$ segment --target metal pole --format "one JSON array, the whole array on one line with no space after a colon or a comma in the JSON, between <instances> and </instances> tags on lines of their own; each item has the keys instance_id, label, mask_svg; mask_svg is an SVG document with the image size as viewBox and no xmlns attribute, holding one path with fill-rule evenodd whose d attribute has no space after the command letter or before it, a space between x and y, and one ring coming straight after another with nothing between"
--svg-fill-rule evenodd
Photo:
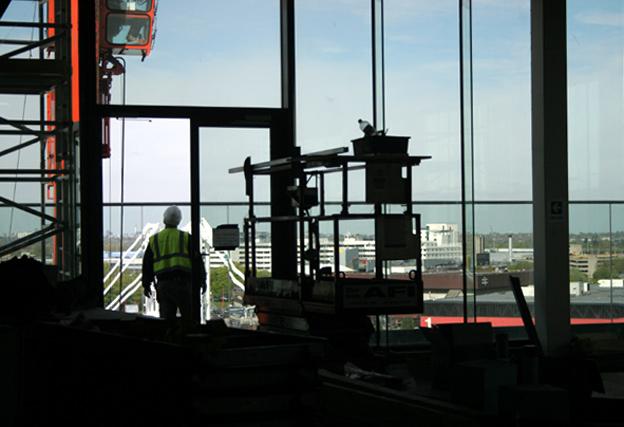
<instances>
[{"instance_id":1,"label":"metal pole","mask_svg":"<svg viewBox=\"0 0 624 427\"><path fill-rule=\"evenodd\" d=\"M462 255L463 259L462 268L462 282L463 304L463 320L465 324L468 320L467 287L467 242L466 235L467 231L466 220L466 201L465 156L465 127L464 122L465 118L464 97L464 84L463 80L464 72L463 35L463 0L458 0L459 24L459 84L460 88L459 92L460 100L460 152L461 160L460 164L461 180L461 191L462 207L461 211L462 229Z\"/></svg>"},{"instance_id":2,"label":"metal pole","mask_svg":"<svg viewBox=\"0 0 624 427\"><path fill-rule=\"evenodd\" d=\"M202 323L205 323L211 319L211 271L210 254L211 246L206 241L204 250L205 250L207 254L204 261L205 265L206 275L206 290L203 296L205 309L202 318ZM229 253L228 258L229 260Z\"/></svg>"},{"instance_id":3,"label":"metal pole","mask_svg":"<svg viewBox=\"0 0 624 427\"><path fill-rule=\"evenodd\" d=\"M371 20L372 68L373 119L373 125L378 130L384 130L386 125L385 122L385 76L384 31L384 0L371 0Z\"/></svg>"},{"instance_id":4,"label":"metal pole","mask_svg":"<svg viewBox=\"0 0 624 427\"><path fill-rule=\"evenodd\" d=\"M119 253L120 259L119 266L120 270L119 289L119 293L120 299L123 288L123 258L124 222L124 212L125 190L125 124L126 122L125 117L122 117L121 130L121 158L120 181L120 241L119 245L120 255ZM126 105L126 73L125 75L126 65L124 60L124 69L122 91L122 104ZM124 304L120 300L119 311L123 311Z\"/></svg>"},{"instance_id":5,"label":"metal pole","mask_svg":"<svg viewBox=\"0 0 624 427\"><path fill-rule=\"evenodd\" d=\"M96 97L96 42L93 27L95 20L95 2L89 1L81 1L78 8L79 17L78 40L79 50L80 88L79 92L80 114L80 198L82 254L81 258L83 274L86 278L89 285L89 306L103 306L102 282L103 278L102 247L103 249L102 192L101 129L101 119Z\"/></svg>"},{"instance_id":6,"label":"metal pole","mask_svg":"<svg viewBox=\"0 0 624 427\"><path fill-rule=\"evenodd\" d=\"M338 218L334 217L333 222L333 234L334 234L333 238L334 266L334 276L337 280L339 277L340 264L339 261L339 222Z\"/></svg>"},{"instance_id":7,"label":"metal pole","mask_svg":"<svg viewBox=\"0 0 624 427\"><path fill-rule=\"evenodd\" d=\"M348 201L348 164L345 162L342 167L342 206L341 215L348 215L348 210L349 206Z\"/></svg>"},{"instance_id":8,"label":"metal pole","mask_svg":"<svg viewBox=\"0 0 624 427\"><path fill-rule=\"evenodd\" d=\"M42 230L45 226L45 221L44 216L46 212L46 208L45 204L46 200L46 183L42 181L40 188L40 197L41 207L40 207L42 215L40 223ZM39 100L40 130L43 134L45 130L45 95L40 93ZM45 138L40 138L40 167L43 171L46 167L46 149ZM41 240L41 261L44 265L46 262L46 240ZM44 8L43 3L39 3L38 7L39 19L39 23L43 25ZM40 27L38 32L40 41L44 38L44 32L43 27ZM39 60L44 60L44 50L40 48L39 51ZM45 179L45 173L42 172L41 177Z\"/></svg>"},{"instance_id":9,"label":"metal pole","mask_svg":"<svg viewBox=\"0 0 624 427\"><path fill-rule=\"evenodd\" d=\"M377 280L383 280L383 260L381 260L380 254L381 252L379 248L379 243L376 238L375 253L375 276ZM379 236L379 230L377 230L377 224L382 215L382 205L379 203L375 203L374 207L375 219L375 236Z\"/></svg>"},{"instance_id":10,"label":"metal pole","mask_svg":"<svg viewBox=\"0 0 624 427\"><path fill-rule=\"evenodd\" d=\"M200 268L198 264L201 260L200 245L200 177L199 127L194 121L190 121L190 165L191 209L191 245L192 267L192 296L191 301L192 323L197 324L200 320Z\"/></svg>"},{"instance_id":11,"label":"metal pole","mask_svg":"<svg viewBox=\"0 0 624 427\"><path fill-rule=\"evenodd\" d=\"M300 174L298 178L299 189L298 189L300 201L299 202L298 214L299 220L299 252L300 274L300 283L303 284L305 277L305 237L305 218L304 203L306 184L306 178L304 172L300 170ZM302 298L303 293L301 288L300 291L300 298Z\"/></svg>"},{"instance_id":12,"label":"metal pole","mask_svg":"<svg viewBox=\"0 0 624 427\"><path fill-rule=\"evenodd\" d=\"M609 267L610 289L610 307L609 314L611 322L613 322L614 314L614 309L613 302L614 304L613 291L613 245L612 240L613 242L612 223L612 203L609 203Z\"/></svg>"}]
</instances>

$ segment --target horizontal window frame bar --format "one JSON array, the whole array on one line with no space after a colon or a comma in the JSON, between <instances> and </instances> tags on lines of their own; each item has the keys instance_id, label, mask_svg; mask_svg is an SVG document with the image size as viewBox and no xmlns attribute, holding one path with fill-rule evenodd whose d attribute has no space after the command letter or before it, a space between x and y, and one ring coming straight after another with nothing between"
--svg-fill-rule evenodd
<instances>
[{"instance_id":1,"label":"horizontal window frame bar","mask_svg":"<svg viewBox=\"0 0 624 427\"><path fill-rule=\"evenodd\" d=\"M176 205L179 206L191 206L191 202L169 201L161 201L157 202L124 202L123 204L119 202L103 202L102 207L156 207ZM569 205L624 205L624 200L613 200L611 201L570 201ZM477 201L473 204L480 205L531 205L532 201ZM234 206L248 206L248 202L244 201L228 201L220 202L200 202L200 206L221 206L225 207ZM461 205L461 201L419 201L412 204L419 206L428 206ZM41 207L41 202L22 202L21 205L31 207ZM362 201L354 201L348 203L353 206L370 205L372 204ZM253 206L270 206L270 202L266 201L255 201ZM325 201L325 205L342 205L342 201ZM55 204L46 203L46 207L54 207Z\"/></svg>"}]
</instances>

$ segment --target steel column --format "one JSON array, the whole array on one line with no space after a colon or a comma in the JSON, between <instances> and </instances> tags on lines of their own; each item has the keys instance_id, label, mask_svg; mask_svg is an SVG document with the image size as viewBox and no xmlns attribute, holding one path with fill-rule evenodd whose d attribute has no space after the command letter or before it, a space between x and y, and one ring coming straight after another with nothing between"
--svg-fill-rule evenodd
<instances>
[{"instance_id":1,"label":"steel column","mask_svg":"<svg viewBox=\"0 0 624 427\"><path fill-rule=\"evenodd\" d=\"M200 296L201 268L202 256L200 252L200 222L201 218L200 203L200 169L199 126L191 120L190 125L190 181L191 213L191 245L192 267L192 285L191 312L192 322L196 324L200 323L200 311L201 305Z\"/></svg>"},{"instance_id":2,"label":"steel column","mask_svg":"<svg viewBox=\"0 0 624 427\"><path fill-rule=\"evenodd\" d=\"M270 144L270 160L296 155L296 117L295 50L295 7L294 0L281 0L280 5L281 29L281 63L282 101L283 113L271 129ZM296 278L296 252L297 236L295 224L283 223L273 223L271 227L272 253L272 271L274 277L279 278L292 279ZM294 184L293 174L289 172L284 172L271 175L271 216L289 216L295 214L286 190L290 186Z\"/></svg>"},{"instance_id":3,"label":"steel column","mask_svg":"<svg viewBox=\"0 0 624 427\"><path fill-rule=\"evenodd\" d=\"M535 308L536 325L545 353L553 355L567 351L571 336L570 322L569 258L568 189L567 122L567 107L566 0L531 0L532 140L533 200Z\"/></svg>"},{"instance_id":4,"label":"steel column","mask_svg":"<svg viewBox=\"0 0 624 427\"><path fill-rule=\"evenodd\" d=\"M101 143L100 139L101 131L101 120L97 119L96 74L96 35L93 27L95 20L95 1L82 1L78 10L79 28L78 32L80 81L79 89L80 93L80 178L81 252L82 273L87 279L90 302L93 306L103 306L103 295L102 291L103 275L102 253L103 249L102 176Z\"/></svg>"},{"instance_id":5,"label":"steel column","mask_svg":"<svg viewBox=\"0 0 624 427\"><path fill-rule=\"evenodd\" d=\"M371 0L372 65L372 84L373 106L373 125L377 130L381 130L385 129L385 69L384 40L384 0Z\"/></svg>"}]
</instances>

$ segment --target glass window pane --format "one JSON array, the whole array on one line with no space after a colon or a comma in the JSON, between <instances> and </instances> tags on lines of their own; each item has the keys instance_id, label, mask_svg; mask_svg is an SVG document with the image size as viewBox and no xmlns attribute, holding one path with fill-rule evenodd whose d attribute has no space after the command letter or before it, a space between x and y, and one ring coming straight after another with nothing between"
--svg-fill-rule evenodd
<instances>
[{"instance_id":1,"label":"glass window pane","mask_svg":"<svg viewBox=\"0 0 624 427\"><path fill-rule=\"evenodd\" d=\"M424 0L414 1L388 0L384 2L385 50L386 125L390 134L411 136L409 150L410 155L431 155L433 159L425 161L414 170L414 199L419 200L461 200L459 124L459 79L458 13L457 0L448 0L432 2Z\"/></svg>"},{"instance_id":2,"label":"glass window pane","mask_svg":"<svg viewBox=\"0 0 624 427\"><path fill-rule=\"evenodd\" d=\"M264 129L200 128L200 198L202 202L224 202L231 201L244 202L248 201L245 191L245 181L243 173L230 174L229 169L242 166L247 156L251 156L251 163L258 163L270 160L269 147L269 129ZM270 202L270 178L266 176L254 177L254 201L259 202Z\"/></svg>"},{"instance_id":3,"label":"glass window pane","mask_svg":"<svg viewBox=\"0 0 624 427\"><path fill-rule=\"evenodd\" d=\"M110 122L111 146L111 157L103 161L103 193L105 202L120 202L122 162L124 163L124 202L138 203L143 202L181 203L190 201L190 143L189 124L188 120L166 119L125 119L125 126L122 120L112 118ZM122 158L122 136L125 136L125 158Z\"/></svg>"},{"instance_id":4,"label":"glass window pane","mask_svg":"<svg viewBox=\"0 0 624 427\"><path fill-rule=\"evenodd\" d=\"M216 1L188 0L182 3L173 1L159 1L155 22L156 35L152 51L144 60L138 55L125 57L126 61L126 103L142 105L177 105L247 107L279 107L281 103L281 85L279 0L222 0ZM123 104L124 80L123 76L115 76L111 90L112 104ZM126 24L115 42L128 43L128 32L132 37L132 32Z\"/></svg>"},{"instance_id":5,"label":"glass window pane","mask_svg":"<svg viewBox=\"0 0 624 427\"><path fill-rule=\"evenodd\" d=\"M25 22L39 22L39 2L10 1L6 2L7 6L2 16L2 21ZM13 41L24 40L31 40L35 41L39 40L39 35L36 29L26 27L4 26L0 28L0 39ZM16 50L22 46L9 43L2 43L0 46L0 54L4 54ZM38 56L37 50L33 50L20 54L15 58L25 58Z\"/></svg>"},{"instance_id":6,"label":"glass window pane","mask_svg":"<svg viewBox=\"0 0 624 427\"><path fill-rule=\"evenodd\" d=\"M109 9L114 10L145 12L151 10L151 0L133 0L135 1L127 0L107 0L107 5Z\"/></svg>"},{"instance_id":7,"label":"glass window pane","mask_svg":"<svg viewBox=\"0 0 624 427\"><path fill-rule=\"evenodd\" d=\"M202 238L212 244L211 237L205 232L206 228L214 229L222 224L238 225L239 237L243 236L245 217L249 217L248 200L245 190L244 173L229 174L229 169L242 166L246 156L251 156L252 164L269 160L269 129L199 128L200 176L200 207ZM210 305L210 315L214 318L222 318L230 327L245 328L255 328L258 323L253 307L243 305L245 252L243 239L239 239L240 245L237 249L225 251L206 247L205 251L210 253L209 257L204 257L205 266L210 273L210 293L203 298L210 299L210 304L203 304L206 311ZM259 277L269 275L272 267L271 260L270 225L266 223L256 223L256 258ZM254 206L255 217L266 217L270 215L269 197L270 189L270 177L257 175L254 179L254 201L259 204Z\"/></svg>"},{"instance_id":8,"label":"glass window pane","mask_svg":"<svg viewBox=\"0 0 624 427\"><path fill-rule=\"evenodd\" d=\"M476 320L490 321L496 326L516 326L521 324L510 287L509 275L520 277L527 300L532 296L533 245L531 200L532 196L531 113L530 0L519 0L511 2L463 2L462 15L464 30L462 36L463 56L464 147L465 192L467 275L469 317L472 317L471 306L474 301ZM488 204L493 201L522 201L527 203Z\"/></svg>"},{"instance_id":9,"label":"glass window pane","mask_svg":"<svg viewBox=\"0 0 624 427\"><path fill-rule=\"evenodd\" d=\"M472 2L473 90L474 144L474 191L476 200L532 200L531 111L530 0L496 2Z\"/></svg>"},{"instance_id":10,"label":"glass window pane","mask_svg":"<svg viewBox=\"0 0 624 427\"><path fill-rule=\"evenodd\" d=\"M103 254L104 278L103 288L105 308L158 316L158 306L155 298L147 299L143 297L141 282L141 268L143 255L150 236L163 226L163 212L171 204L178 204L182 212L181 229L190 229L190 125L188 120L170 119L124 119L110 119L111 156L103 161L103 230L104 250ZM123 274L119 276L119 267L123 258ZM122 184L124 196L121 200Z\"/></svg>"},{"instance_id":11,"label":"glass window pane","mask_svg":"<svg viewBox=\"0 0 624 427\"><path fill-rule=\"evenodd\" d=\"M534 268L533 245L532 203L523 204L478 204L475 208L475 232L474 236L475 276L475 288L477 321L490 322L494 327L522 326L522 321L511 289L510 276L514 276L520 279L523 293L531 309L533 304L534 289L533 272Z\"/></svg>"},{"instance_id":12,"label":"glass window pane","mask_svg":"<svg viewBox=\"0 0 624 427\"><path fill-rule=\"evenodd\" d=\"M621 177L621 167L624 156L624 120L624 54L624 1L618 0L612 1L590 2L579 0L569 0L567 17L568 39L568 127L569 195L571 200L598 200L621 199L624 192L624 181Z\"/></svg>"},{"instance_id":13,"label":"glass window pane","mask_svg":"<svg viewBox=\"0 0 624 427\"><path fill-rule=\"evenodd\" d=\"M475 307L476 296L475 289L476 249L474 244L476 231L475 224L474 159L473 83L472 24L472 13L471 2L461 0L460 5L460 50L461 112L461 142L463 174L463 200L464 228L463 243L465 247L464 271L465 293L464 297L466 304L465 318L471 322L476 316Z\"/></svg>"},{"instance_id":14,"label":"glass window pane","mask_svg":"<svg viewBox=\"0 0 624 427\"><path fill-rule=\"evenodd\" d=\"M570 251L571 317L573 324L619 322L624 321L622 281L624 266L622 254L622 196L624 192L624 182L621 178L621 161L624 156L624 147L621 142L624 135L624 79L624 1L619 0L596 2L569 0L567 13L568 105L568 145L569 199L575 201L608 201L612 203L573 203L570 208Z\"/></svg>"},{"instance_id":15,"label":"glass window pane","mask_svg":"<svg viewBox=\"0 0 624 427\"><path fill-rule=\"evenodd\" d=\"M107 39L111 44L122 45L143 45L147 43L149 35L149 18L137 17L132 17L121 14L110 14L107 18Z\"/></svg>"},{"instance_id":16,"label":"glass window pane","mask_svg":"<svg viewBox=\"0 0 624 427\"><path fill-rule=\"evenodd\" d=\"M613 322L624 323L624 203L619 203L611 206L610 237L610 242L611 256L609 270L611 278L608 283L613 302L611 313Z\"/></svg>"},{"instance_id":17,"label":"glass window pane","mask_svg":"<svg viewBox=\"0 0 624 427\"><path fill-rule=\"evenodd\" d=\"M51 224L48 220L43 222L36 216L18 209L5 205L0 205L0 222L2 225L0 228L0 247L11 244L15 244L19 241L25 239L33 233L37 232ZM53 252L52 254L53 244L52 239L47 239L43 242L39 242L23 247L17 247L13 252L1 258L3 261L15 257L19 257L23 255L30 256L47 264L52 264ZM41 211L40 206L32 205L31 207L37 211ZM52 214L52 209L45 209L48 215Z\"/></svg>"},{"instance_id":18,"label":"glass window pane","mask_svg":"<svg viewBox=\"0 0 624 427\"><path fill-rule=\"evenodd\" d=\"M296 44L297 60L296 64L297 86L297 133L298 143L304 153L324 149L351 145L350 140L362 136L357 121L359 117L372 123L372 65L370 0L360 0L340 2L328 0L298 0L296 4Z\"/></svg>"},{"instance_id":19,"label":"glass window pane","mask_svg":"<svg viewBox=\"0 0 624 427\"><path fill-rule=\"evenodd\" d=\"M570 315L572 324L609 323L613 315L612 309L614 301L613 287L611 282L612 274L612 257L610 241L610 209L608 204L581 204L575 203L570 206L570 234L569 243L570 253L569 257L570 275Z\"/></svg>"}]
</instances>

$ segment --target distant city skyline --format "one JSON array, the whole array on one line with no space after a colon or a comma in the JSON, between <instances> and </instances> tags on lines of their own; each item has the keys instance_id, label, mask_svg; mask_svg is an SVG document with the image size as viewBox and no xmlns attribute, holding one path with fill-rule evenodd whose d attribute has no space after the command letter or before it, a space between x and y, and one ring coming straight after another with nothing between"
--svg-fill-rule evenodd
<instances>
[{"instance_id":1,"label":"distant city skyline","mask_svg":"<svg viewBox=\"0 0 624 427\"><path fill-rule=\"evenodd\" d=\"M279 2L275 0L235 0L216 2L186 0L181 8L179 2L162 1L159 5L158 33L153 54L142 63L137 57L128 59L128 102L135 104L247 106L279 107ZM385 0L386 125L391 133L411 136L411 154L432 154L415 172L414 200L460 200L459 115L458 61L459 53L457 0L420 1L408 0ZM473 0L473 52L475 156L475 197L479 200L531 199L530 122L530 41L529 0L500 1ZM595 2L568 0L569 169L570 199L623 200L624 180L620 179L620 165L624 157L623 84L624 1L614 0ZM349 139L359 136L356 119L372 119L370 28L370 2L366 0L297 0L297 141L304 151L349 145ZM183 121L130 121L126 121L127 139L126 201L188 201L188 124ZM227 168L240 164L246 154L259 161L268 159L267 133L224 130L203 133L202 201L245 200L240 176L226 174ZM532 232L531 205L475 207L476 232ZM570 213L570 232L606 232L610 226L607 206L573 206ZM113 121L113 158L104 162L104 201L119 200L119 122ZM0 233L8 234L11 210L14 218L11 232L24 232L40 228L38 218L4 207L0 211ZM422 207L423 221L461 223L460 205ZM6 20L31 20L37 3L13 1L5 15ZM21 118L22 97L1 96L0 117ZM17 200L39 202L39 184L18 184ZM38 146L22 151L20 167L38 166ZM127 207L125 229L141 228L139 209ZM612 211L613 230L624 230L624 205L615 205ZM1 38L28 38L31 30L0 29ZM32 118L38 115L38 98L28 97L25 117ZM159 221L161 208L145 208L143 221ZM0 158L0 167L10 169L17 165L17 153ZM213 223L227 223L225 208L207 215ZM0 183L0 195L12 198L12 184ZM231 208L229 222L240 222L242 210ZM120 103L121 79L113 87L113 102ZM104 208L104 230L109 228L108 208ZM268 199L268 185L260 185L259 190ZM112 218L111 228L119 230L119 218ZM175 175L159 173L165 168L177 171ZM328 196L337 200L335 185ZM201 14L219 18L200 20ZM355 185L353 191L360 194L363 187ZM15 141L3 136L0 143Z\"/></svg>"},{"instance_id":2,"label":"distant city skyline","mask_svg":"<svg viewBox=\"0 0 624 427\"><path fill-rule=\"evenodd\" d=\"M530 205L489 205L490 212L481 212L476 215L476 227L477 233L497 232L502 233L532 233L532 213ZM607 233L609 229L609 218L608 205L572 205L570 219L570 233ZM432 222L461 223L460 205L431 205L429 206L417 206L414 211L422 214L423 223ZM160 222L165 206L161 207L148 206L143 208L143 215L140 207L131 206L124 209L126 232L142 228L141 219L145 222ZM241 224L247 210L246 206L236 206L224 207L216 206L202 208L203 215L213 224L237 223ZM16 210L14 214L13 233L32 231L39 228L39 219ZM105 235L109 230L109 222L115 234L119 234L119 207L105 208L103 227ZM612 232L624 232L624 204L615 204L612 210ZM372 226L353 221L352 224L346 224L345 232L360 233L372 233ZM7 221L10 215L10 207L0 207L0 220ZM185 223L191 218L188 206L181 206ZM262 206L257 209L259 215L268 215L268 207ZM6 226L0 229L0 235L7 235L8 230ZM261 225L258 231L269 230L265 225ZM113 211L112 222L109 221L109 211ZM487 209L482 206L478 209Z\"/></svg>"}]
</instances>

